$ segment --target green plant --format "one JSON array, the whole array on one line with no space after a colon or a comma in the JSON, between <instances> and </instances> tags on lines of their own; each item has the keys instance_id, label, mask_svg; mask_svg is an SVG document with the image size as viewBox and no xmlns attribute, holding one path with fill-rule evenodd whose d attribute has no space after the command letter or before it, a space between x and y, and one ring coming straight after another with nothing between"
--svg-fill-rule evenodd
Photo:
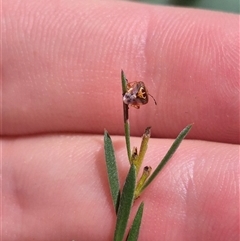
<instances>
[{"instance_id":1,"label":"green plant","mask_svg":"<svg viewBox=\"0 0 240 241\"><path fill-rule=\"evenodd\" d=\"M131 153L130 136L130 125L128 115L129 105L123 102L124 123L125 137L128 160L130 164L130 168L121 193L116 162L112 141L107 131L104 132L104 146L108 177L110 188L112 198L117 217L116 227L115 228L114 241L122 241L126 235L126 241L137 240L139 233L144 207L144 202L141 203L136 214L132 225L127 235L126 234L126 229L132 206L135 199L139 197L146 188L153 181L175 152L182 141L191 129L192 124L185 127L179 134L166 154L152 174L151 173L152 168L150 166L146 166L143 168L143 172L140 178L137 178L147 149L151 133L151 128L148 126L143 134L139 154L136 147L134 147ZM122 91L123 97L129 90L124 72L121 72L122 86ZM142 87L141 91L141 96L145 99L146 90ZM134 107L139 108L138 104L142 101L138 99Z\"/></svg>"}]
</instances>

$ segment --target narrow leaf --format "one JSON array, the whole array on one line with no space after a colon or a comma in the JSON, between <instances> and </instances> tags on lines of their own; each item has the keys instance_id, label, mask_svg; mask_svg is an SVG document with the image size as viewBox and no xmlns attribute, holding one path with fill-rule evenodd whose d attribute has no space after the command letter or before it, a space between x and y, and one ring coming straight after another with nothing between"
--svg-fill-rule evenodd
<instances>
[{"instance_id":1,"label":"narrow leaf","mask_svg":"<svg viewBox=\"0 0 240 241\"><path fill-rule=\"evenodd\" d=\"M129 115L128 113L129 109L128 105L123 102L123 107L124 123L125 139L126 143L127 151L129 161L130 163L131 155L130 138L130 130ZM123 71L122 69L121 71L122 89L122 93L123 97L124 95L127 91L127 80Z\"/></svg>"},{"instance_id":2,"label":"narrow leaf","mask_svg":"<svg viewBox=\"0 0 240 241\"><path fill-rule=\"evenodd\" d=\"M122 84L122 88L123 94L127 92L127 80L125 76L125 74L123 70L121 70L121 76Z\"/></svg>"},{"instance_id":3,"label":"narrow leaf","mask_svg":"<svg viewBox=\"0 0 240 241\"><path fill-rule=\"evenodd\" d=\"M135 199L139 197L141 193L142 189L145 184L148 177L150 176L152 168L149 166L145 166L143 170L143 172L138 182L137 183L135 190Z\"/></svg>"},{"instance_id":4,"label":"narrow leaf","mask_svg":"<svg viewBox=\"0 0 240 241\"><path fill-rule=\"evenodd\" d=\"M117 213L120 195L120 186L119 181L118 174L115 157L112 141L107 131L105 129L104 134L104 141L105 157L107 169L108 177L110 188L112 198L115 210L116 210L116 214Z\"/></svg>"},{"instance_id":5,"label":"narrow leaf","mask_svg":"<svg viewBox=\"0 0 240 241\"><path fill-rule=\"evenodd\" d=\"M138 158L138 154L137 147L133 147L132 153L131 156L130 163L135 165L136 168L136 163Z\"/></svg>"},{"instance_id":6,"label":"narrow leaf","mask_svg":"<svg viewBox=\"0 0 240 241\"><path fill-rule=\"evenodd\" d=\"M134 219L133 223L128 235L127 240L128 241L137 241L139 234L140 226L141 224L143 211L144 207L144 203L142 202L139 207Z\"/></svg>"},{"instance_id":7,"label":"narrow leaf","mask_svg":"<svg viewBox=\"0 0 240 241\"><path fill-rule=\"evenodd\" d=\"M148 142L150 138L151 132L151 127L147 127L145 130L145 131L142 137L142 141L141 144L140 149L137 160L135 162L136 170L137 176L138 174L140 169L144 158L148 147Z\"/></svg>"},{"instance_id":8,"label":"narrow leaf","mask_svg":"<svg viewBox=\"0 0 240 241\"><path fill-rule=\"evenodd\" d=\"M136 182L136 171L134 165L131 165L131 167L127 176L126 181L123 188L122 194L120 200L119 209L117 215L117 220L114 237L114 241L122 241L125 233L126 228L134 198L134 193Z\"/></svg>"},{"instance_id":9,"label":"narrow leaf","mask_svg":"<svg viewBox=\"0 0 240 241\"><path fill-rule=\"evenodd\" d=\"M175 152L183 140L191 129L192 128L192 124L186 126L180 133L168 151L160 163L149 178L147 180L145 184L141 190L141 192L150 184L162 169L166 164Z\"/></svg>"},{"instance_id":10,"label":"narrow leaf","mask_svg":"<svg viewBox=\"0 0 240 241\"><path fill-rule=\"evenodd\" d=\"M125 140L127 149L127 151L129 162L131 165L130 161L131 157L131 153L130 140L130 127L129 120L127 120L126 123L124 123L125 136Z\"/></svg>"}]
</instances>

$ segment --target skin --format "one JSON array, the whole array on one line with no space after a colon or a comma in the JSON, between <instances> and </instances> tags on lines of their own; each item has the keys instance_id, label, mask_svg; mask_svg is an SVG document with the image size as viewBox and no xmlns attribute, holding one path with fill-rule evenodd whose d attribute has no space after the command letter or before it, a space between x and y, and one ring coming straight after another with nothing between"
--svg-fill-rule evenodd
<instances>
[{"instance_id":1,"label":"skin","mask_svg":"<svg viewBox=\"0 0 240 241\"><path fill-rule=\"evenodd\" d=\"M116 1L53 1L10 0L3 3L2 42L2 130L1 134L2 156L2 237L4 241L27 240L112 240L116 218L113 208L107 180L103 146L103 128L107 129L112 137L115 149L120 179L122 185L129 169L123 135L123 124L120 73L122 68L130 81L144 81L149 91L157 100L157 107L150 98L149 103L139 109L130 108L132 145L139 146L144 128L152 125L152 137L144 164L156 167L179 132L189 123L194 123L191 132L162 172L135 203L133 210L144 200L145 208L139 240L238 240L239 234L239 15L184 8L173 8Z\"/></svg>"}]
</instances>

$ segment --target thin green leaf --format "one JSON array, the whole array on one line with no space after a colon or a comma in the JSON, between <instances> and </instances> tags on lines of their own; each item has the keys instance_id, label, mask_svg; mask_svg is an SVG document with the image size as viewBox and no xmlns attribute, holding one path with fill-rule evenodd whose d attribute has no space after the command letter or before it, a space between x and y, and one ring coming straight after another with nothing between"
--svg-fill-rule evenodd
<instances>
[{"instance_id":1,"label":"thin green leaf","mask_svg":"<svg viewBox=\"0 0 240 241\"><path fill-rule=\"evenodd\" d=\"M129 161L130 163L131 155L130 138L130 130L129 117L128 112L129 108L128 105L123 102L123 106L124 122L125 139L126 143L127 151ZM123 71L122 69L121 71L122 89L122 95L124 95L127 91L127 80Z\"/></svg>"},{"instance_id":2,"label":"thin green leaf","mask_svg":"<svg viewBox=\"0 0 240 241\"><path fill-rule=\"evenodd\" d=\"M139 197L141 193L142 189L151 173L152 168L149 166L145 166L143 170L143 172L140 178L137 183L135 190L135 199Z\"/></svg>"},{"instance_id":3,"label":"thin green leaf","mask_svg":"<svg viewBox=\"0 0 240 241\"><path fill-rule=\"evenodd\" d=\"M162 169L166 164L175 152L179 146L182 141L186 136L188 134L192 127L192 124L191 124L187 126L181 131L176 139L164 157L160 163L149 178L147 180L145 184L141 190L141 192L150 184Z\"/></svg>"},{"instance_id":4,"label":"thin green leaf","mask_svg":"<svg viewBox=\"0 0 240 241\"><path fill-rule=\"evenodd\" d=\"M131 156L130 163L135 165L136 169L137 172L137 170L136 163L138 158L138 154L137 147L133 147L132 153Z\"/></svg>"},{"instance_id":5,"label":"thin green leaf","mask_svg":"<svg viewBox=\"0 0 240 241\"><path fill-rule=\"evenodd\" d=\"M114 241L122 241L124 236L127 224L132 206L134 199L134 193L136 182L136 171L134 165L131 165L131 167L127 176L126 181L123 188L122 193L120 200L119 209L117 215L117 220L114 237Z\"/></svg>"},{"instance_id":6,"label":"thin green leaf","mask_svg":"<svg viewBox=\"0 0 240 241\"><path fill-rule=\"evenodd\" d=\"M130 139L130 126L129 121L128 119L126 123L124 123L125 137L126 144L127 150L127 151L129 162L131 165L130 159L131 161L131 154Z\"/></svg>"},{"instance_id":7,"label":"thin green leaf","mask_svg":"<svg viewBox=\"0 0 240 241\"><path fill-rule=\"evenodd\" d=\"M105 129L104 134L104 141L105 157L107 169L108 177L110 188L112 198L115 210L116 210L116 214L117 212L119 203L120 193L120 187L116 162L113 146L112 141L107 131Z\"/></svg>"},{"instance_id":8,"label":"thin green leaf","mask_svg":"<svg viewBox=\"0 0 240 241\"><path fill-rule=\"evenodd\" d=\"M121 76L122 84L122 88L123 94L127 92L127 80L125 76L125 74L123 70L121 70Z\"/></svg>"},{"instance_id":9,"label":"thin green leaf","mask_svg":"<svg viewBox=\"0 0 240 241\"><path fill-rule=\"evenodd\" d=\"M140 149L137 160L134 163L136 167L136 172L138 176L138 174L140 169L144 158L148 147L148 142L150 138L151 134L151 127L147 127L145 130L145 131L142 137L142 141L141 144Z\"/></svg>"},{"instance_id":10,"label":"thin green leaf","mask_svg":"<svg viewBox=\"0 0 240 241\"><path fill-rule=\"evenodd\" d=\"M144 203L142 202L139 207L134 219L133 223L128 235L127 240L128 241L137 241L139 234L139 233L142 217L144 207Z\"/></svg>"}]
</instances>

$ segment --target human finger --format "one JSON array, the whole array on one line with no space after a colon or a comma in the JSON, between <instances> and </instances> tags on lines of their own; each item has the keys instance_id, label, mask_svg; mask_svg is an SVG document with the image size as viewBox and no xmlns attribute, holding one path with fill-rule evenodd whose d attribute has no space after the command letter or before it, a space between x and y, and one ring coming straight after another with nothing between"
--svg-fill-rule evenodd
<instances>
[{"instance_id":1,"label":"human finger","mask_svg":"<svg viewBox=\"0 0 240 241\"><path fill-rule=\"evenodd\" d=\"M60 6L56 1L33 2L25 0L15 4L11 1L4 2L3 41L3 101L2 110L3 116L2 125L2 135L15 135L58 132L102 133L105 127L113 134L123 134L120 70L124 70L129 81L144 81L149 91L157 100L157 107L150 98L150 103L139 110L132 109L130 114L132 135L141 135L146 126L152 125L153 137L175 137L179 131L189 123L196 123L189 136L189 138L234 143L239 143L239 72L238 62L239 48L238 44L239 34L238 15L190 9L146 5L127 2L113 1L62 1Z\"/></svg>"},{"instance_id":2,"label":"human finger","mask_svg":"<svg viewBox=\"0 0 240 241\"><path fill-rule=\"evenodd\" d=\"M2 143L3 149L3 215L2 234L5 241L34 240L38 241L55 240L112 240L116 218L109 190L105 166L102 137L91 135L44 135L18 138L4 138ZM239 216L238 205L239 189L238 161L239 146L233 145L200 141L185 140L175 154L159 175L134 204L134 212L142 200L145 206L139 240L238 240L238 220ZM155 168L171 144L173 140L157 139L151 139L144 163ZM115 136L113 140L121 185L123 184L129 168L123 137ZM132 143L137 146L140 144L140 138L133 138Z\"/></svg>"}]
</instances>

